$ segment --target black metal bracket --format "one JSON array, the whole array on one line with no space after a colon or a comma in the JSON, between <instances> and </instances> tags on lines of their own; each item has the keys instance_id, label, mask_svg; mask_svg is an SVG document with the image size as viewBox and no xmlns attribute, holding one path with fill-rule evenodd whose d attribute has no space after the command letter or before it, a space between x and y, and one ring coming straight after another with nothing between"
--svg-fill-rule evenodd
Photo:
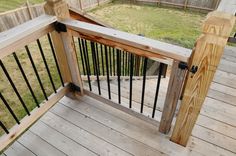
<instances>
[{"instance_id":1,"label":"black metal bracket","mask_svg":"<svg viewBox=\"0 0 236 156\"><path fill-rule=\"evenodd\" d=\"M80 92L81 91L80 87L72 83L70 83L70 88L72 92Z\"/></svg>"},{"instance_id":2,"label":"black metal bracket","mask_svg":"<svg viewBox=\"0 0 236 156\"><path fill-rule=\"evenodd\" d=\"M194 74L198 71L198 66L192 66L191 69L189 69L187 63L183 62L180 62L178 67L183 70L187 70L186 69L190 72Z\"/></svg>"},{"instance_id":3,"label":"black metal bracket","mask_svg":"<svg viewBox=\"0 0 236 156\"><path fill-rule=\"evenodd\" d=\"M192 67L189 71L194 74L198 71L198 66L192 66Z\"/></svg>"},{"instance_id":4,"label":"black metal bracket","mask_svg":"<svg viewBox=\"0 0 236 156\"><path fill-rule=\"evenodd\" d=\"M63 32L67 32L67 30L66 25L59 22L55 22L54 27L55 25L55 29L58 33Z\"/></svg>"},{"instance_id":5,"label":"black metal bracket","mask_svg":"<svg viewBox=\"0 0 236 156\"><path fill-rule=\"evenodd\" d=\"M188 67L187 63L183 62L180 62L178 67L183 70L188 69Z\"/></svg>"}]
</instances>

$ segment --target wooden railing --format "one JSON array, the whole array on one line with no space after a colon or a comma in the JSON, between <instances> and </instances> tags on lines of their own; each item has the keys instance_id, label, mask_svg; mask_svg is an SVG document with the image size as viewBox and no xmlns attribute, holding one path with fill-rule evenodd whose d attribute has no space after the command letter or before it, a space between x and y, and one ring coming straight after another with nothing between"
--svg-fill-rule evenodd
<instances>
[{"instance_id":1,"label":"wooden railing","mask_svg":"<svg viewBox=\"0 0 236 156\"><path fill-rule=\"evenodd\" d=\"M89 41L91 44L91 50L96 61L95 49L94 45L97 44L115 48L119 61L120 51L123 51L143 57L145 60L152 59L165 64L167 60L172 59L172 68L162 116L159 131L163 133L169 133L177 104L181 95L183 97L174 130L172 134L171 140L182 145L186 145L208 90L223 51L223 49L232 30L235 20L233 16L219 12L213 12L209 14L203 26L203 35L197 40L193 52L187 49L140 36L96 25L70 19L69 10L67 4L61 0L48 0L45 6L45 11L48 15L41 16L22 25L0 34L0 59L3 60L10 55L13 54L22 75L33 97L37 102L37 97L33 95L33 91L23 70L24 66L20 63L15 52L24 46L29 58L38 82L43 93L43 84L40 80L40 77L34 64L30 49L27 45L32 42L36 41L40 53L42 57L42 62L45 66L45 71L48 75L50 84L55 92L51 95L44 94L44 98L42 102L36 104L37 108L32 111L28 110L26 114L30 115L15 121L19 124L9 130L1 119L0 125L6 133L0 140L0 152L14 141L56 103L61 98L72 88L77 91L82 95L88 92L84 89L79 68L75 43L73 37L79 38L80 41ZM43 46L41 47L40 38L47 35L48 39L47 44L51 49L56 65L53 67L58 70L58 75L61 79L61 84L58 88L54 87L52 77L44 55ZM22 99L10 75L1 61L1 67L15 93L26 110L27 106ZM1 99L9 111L14 117L14 113L2 93ZM125 109L113 103L112 105L119 109L124 110L128 109L128 113L132 114L129 108ZM106 80L110 81L108 72ZM97 96L99 100L104 100L104 98ZM139 113L134 114L143 119ZM97 81L100 76L97 74ZM97 68L95 74L99 72ZM132 80L132 74L129 73ZM145 76L143 80L145 85ZM117 66L120 66L118 61ZM119 77L119 71L117 76Z\"/></svg>"},{"instance_id":2,"label":"wooden railing","mask_svg":"<svg viewBox=\"0 0 236 156\"><path fill-rule=\"evenodd\" d=\"M0 82L6 84L1 90L0 95L2 103L6 109L0 111L8 118L0 118L1 123L0 125L6 134L1 137L0 142L0 152L16 139L48 110L69 91L69 83L71 82L62 77L64 71L61 70L64 65L59 60L57 51L55 51L55 45L52 40L52 33L55 33L54 25L56 21L56 17L52 16L44 15L37 18L0 34L0 64L2 71L1 77L3 80ZM9 95L7 91L12 88L14 93L9 97ZM12 63L11 57L15 62L15 66ZM17 125L8 124L15 122ZM15 105L13 104L18 103L22 106ZM48 61L49 57L53 60ZM12 117L14 121L10 121ZM17 114L16 110L20 111ZM38 66L42 64L42 67ZM21 75L23 79L20 79ZM6 79L2 78L6 76ZM28 90L30 94L27 94ZM22 114L26 114L23 117Z\"/></svg>"},{"instance_id":3,"label":"wooden railing","mask_svg":"<svg viewBox=\"0 0 236 156\"><path fill-rule=\"evenodd\" d=\"M144 37L128 33L123 32L113 29L95 25L70 19L71 20L61 20L60 22L66 25L67 29L71 32L73 37L79 38L80 42L84 42L83 45L89 43L89 47L93 44L99 44L97 45L103 49L98 48L94 48L96 53L100 53L95 57L89 58L87 53L93 53L92 46L89 51L88 48L84 48L81 53L87 54L84 60L88 59L92 62L91 66L95 69L94 62L94 58L96 58L95 63L99 59L98 55L104 55L104 59L106 58L106 48L112 59L115 51L115 58L117 59L113 59L117 68L115 73L112 72L114 67L114 65L110 66L109 61L104 60L104 65L109 64L106 69L106 71L112 71L110 72L106 72L108 89L108 99L111 99L110 82L110 77L116 74L118 82L118 103L121 103L120 96L120 76L126 76L118 72L122 66L116 63L119 62L123 62L118 56L125 52L130 56L134 55L138 56L143 59L143 63L141 66L141 75L143 78L142 94L141 96L140 107L135 110L143 114L143 108L145 88L146 68L146 64L148 60L154 60L159 62L164 65L171 59L171 64L173 64L171 77L170 79L168 93L167 91L166 105L177 105L183 84L184 77L186 76L186 68L183 67L182 70L180 65L186 65L191 54L191 51L187 49L173 45L161 42ZM155 113L156 105L160 83L160 80L159 80L156 87L150 88L151 89L156 90L156 96L152 98L154 102L152 114L144 114L154 119ZM132 76L134 76L134 72L130 70L128 74L130 77L129 81L130 81L129 103L126 107L131 108L132 106ZM91 71L88 75L88 68L80 71L86 71L88 78L89 85L89 89L91 92L92 88L90 82L90 75L95 75L96 75L95 71L91 74ZM135 67L133 62L134 62L132 57L129 57L128 65L129 69L133 69ZM97 75L98 88L98 94L101 95L100 87L99 82L99 75ZM174 112L170 114L172 115L170 124L174 116ZM127 110L126 112L131 113L135 113ZM136 112L134 115L139 116ZM109 60L109 55L107 59Z\"/></svg>"}]
</instances>

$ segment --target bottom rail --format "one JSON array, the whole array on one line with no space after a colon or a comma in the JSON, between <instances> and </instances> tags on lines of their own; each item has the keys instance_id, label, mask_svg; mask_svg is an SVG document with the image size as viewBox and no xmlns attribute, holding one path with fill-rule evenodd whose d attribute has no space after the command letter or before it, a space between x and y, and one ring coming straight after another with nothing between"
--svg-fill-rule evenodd
<instances>
[{"instance_id":1,"label":"bottom rail","mask_svg":"<svg viewBox=\"0 0 236 156\"><path fill-rule=\"evenodd\" d=\"M143 113L144 114L138 113L137 109L136 111L129 108L128 109L128 104L127 107L123 105L121 105L115 102L92 92L89 92L91 91L85 89L84 92L87 95L93 98L106 104L110 106L126 113L132 116L134 116L140 119L153 125L158 127L160 122L152 118L148 117L148 115Z\"/></svg>"},{"instance_id":2,"label":"bottom rail","mask_svg":"<svg viewBox=\"0 0 236 156\"><path fill-rule=\"evenodd\" d=\"M19 125L14 126L9 132L9 134L5 135L0 138L0 151L2 151L8 147L10 145L19 137L30 127L42 116L52 107L65 95L70 91L69 84L66 84L65 87L60 87L57 91L57 93L52 94L48 99L48 101L41 103L41 107L40 108L36 108L32 111L30 116L26 116L26 117L22 119L21 124Z\"/></svg>"}]
</instances>

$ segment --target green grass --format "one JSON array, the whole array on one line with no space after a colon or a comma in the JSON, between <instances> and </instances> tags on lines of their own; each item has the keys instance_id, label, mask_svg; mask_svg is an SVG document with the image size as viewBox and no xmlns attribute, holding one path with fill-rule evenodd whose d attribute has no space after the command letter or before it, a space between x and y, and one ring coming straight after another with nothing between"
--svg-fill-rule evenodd
<instances>
[{"instance_id":1,"label":"green grass","mask_svg":"<svg viewBox=\"0 0 236 156\"><path fill-rule=\"evenodd\" d=\"M143 5L141 6L139 5L123 4L116 1L113 3L111 3L98 8L96 8L90 11L89 14L96 17L102 21L103 21L118 29L128 32L136 34L143 34L147 37L160 40L188 48L192 48L197 38L200 34L201 25L206 15L206 14L187 11L177 9L165 8L161 8L154 6Z\"/></svg>"},{"instance_id":2,"label":"green grass","mask_svg":"<svg viewBox=\"0 0 236 156\"><path fill-rule=\"evenodd\" d=\"M36 106L36 105L28 88L19 69L13 56L10 55L2 59L3 63L4 64L12 79L23 100L26 104L26 105L29 110L33 110ZM27 115L12 88L1 68L0 69L0 91L3 95L11 107L18 118L21 119ZM16 53L20 61L22 66L35 94L38 101L40 103L45 99L42 92L29 59L26 52L23 48L16 51ZM35 41L29 45L30 50L34 61L40 77L46 92L48 96L53 93L53 89L51 84L44 64L37 45ZM48 65L50 69L51 74L56 87L58 89L61 85L60 79L59 77L53 57L51 50L46 37L39 38L40 39ZM1 100L0 101L0 119L9 130L16 123L15 121ZM3 132L0 127L0 137Z\"/></svg>"},{"instance_id":3,"label":"green grass","mask_svg":"<svg viewBox=\"0 0 236 156\"><path fill-rule=\"evenodd\" d=\"M15 9L22 6L25 6L27 0L0 0L0 13L3 12L10 10ZM44 0L28 0L30 4L35 4L44 2Z\"/></svg>"}]
</instances>

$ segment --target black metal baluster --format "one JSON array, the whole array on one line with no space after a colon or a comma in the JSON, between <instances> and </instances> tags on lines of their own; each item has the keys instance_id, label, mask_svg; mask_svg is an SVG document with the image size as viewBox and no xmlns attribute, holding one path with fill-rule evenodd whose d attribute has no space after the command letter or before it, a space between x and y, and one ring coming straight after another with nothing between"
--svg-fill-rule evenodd
<instances>
[{"instance_id":1,"label":"black metal baluster","mask_svg":"<svg viewBox=\"0 0 236 156\"><path fill-rule=\"evenodd\" d=\"M87 63L88 67L87 65L88 69L88 72L87 72L90 76L91 74L90 63L89 59L90 61L89 56L89 54L87 53L89 53L87 44L87 40L84 40L85 49L85 53L87 58Z\"/></svg>"},{"instance_id":2,"label":"black metal baluster","mask_svg":"<svg viewBox=\"0 0 236 156\"><path fill-rule=\"evenodd\" d=\"M124 55L125 57L124 52L123 50L122 55L123 59L122 63L123 61L123 67L122 65L123 71L123 76L125 76L125 65L124 67L125 63Z\"/></svg>"},{"instance_id":3,"label":"black metal baluster","mask_svg":"<svg viewBox=\"0 0 236 156\"><path fill-rule=\"evenodd\" d=\"M85 62L86 73L87 73L88 84L89 82L89 88L91 92L92 90L90 78L90 69L89 71L90 67L89 69L89 63L87 59L86 53L87 53L85 44L83 38L82 41L82 46L84 54L83 52L84 56Z\"/></svg>"},{"instance_id":4,"label":"black metal baluster","mask_svg":"<svg viewBox=\"0 0 236 156\"><path fill-rule=\"evenodd\" d=\"M84 63L83 52L82 50L80 38L78 38L79 49L80 51L80 55L82 63L83 74L86 75L85 67Z\"/></svg>"},{"instance_id":5,"label":"black metal baluster","mask_svg":"<svg viewBox=\"0 0 236 156\"><path fill-rule=\"evenodd\" d=\"M47 73L49 77L49 79L53 88L54 92L57 93L56 88L51 75L50 70L47 63L43 50L41 46L41 44L38 38L37 41L37 42L40 52L41 55L45 66L46 68Z\"/></svg>"},{"instance_id":6,"label":"black metal baluster","mask_svg":"<svg viewBox=\"0 0 236 156\"><path fill-rule=\"evenodd\" d=\"M43 93L46 100L48 100L48 98L44 88L42 82L40 78L37 70L32 57L28 47L29 46L25 46L25 48L27 52L27 54L29 58L34 71L36 75L38 81L40 85L40 87Z\"/></svg>"},{"instance_id":7,"label":"black metal baluster","mask_svg":"<svg viewBox=\"0 0 236 156\"><path fill-rule=\"evenodd\" d=\"M156 90L154 102L153 110L152 114L152 118L156 117L155 116L156 107L159 91L161 79L162 74L164 65L163 63L160 63L159 71L158 76Z\"/></svg>"},{"instance_id":8,"label":"black metal baluster","mask_svg":"<svg viewBox=\"0 0 236 156\"><path fill-rule=\"evenodd\" d=\"M113 54L112 52L113 56L113 73L115 77L116 73L115 68L116 70L115 63L115 48L111 48L113 49Z\"/></svg>"},{"instance_id":9,"label":"black metal baluster","mask_svg":"<svg viewBox=\"0 0 236 156\"><path fill-rule=\"evenodd\" d=\"M53 44L51 38L49 34L47 34L49 42L53 56L54 60L56 65L57 71L59 75L62 86L64 87L64 83L61 73L58 62L56 56Z\"/></svg>"},{"instance_id":10,"label":"black metal baluster","mask_svg":"<svg viewBox=\"0 0 236 156\"><path fill-rule=\"evenodd\" d=\"M108 53L106 45L105 47L105 52L106 64L107 78L108 92L108 96L110 100L111 98L110 85L109 72L109 67L108 62L109 64L108 59Z\"/></svg>"},{"instance_id":11,"label":"black metal baluster","mask_svg":"<svg viewBox=\"0 0 236 156\"><path fill-rule=\"evenodd\" d=\"M128 68L128 75L130 75L130 68L129 63L131 59L131 53L129 53L128 56L128 60L127 64Z\"/></svg>"},{"instance_id":12,"label":"black metal baluster","mask_svg":"<svg viewBox=\"0 0 236 156\"><path fill-rule=\"evenodd\" d=\"M120 50L116 50L117 54L117 69L118 83L118 102L120 105L121 101L121 95L120 80L121 67L120 58Z\"/></svg>"},{"instance_id":13,"label":"black metal baluster","mask_svg":"<svg viewBox=\"0 0 236 156\"><path fill-rule=\"evenodd\" d=\"M104 69L105 71L104 67L104 63L103 50L103 45L101 43L100 47L101 53L102 64L102 68L103 76L105 75L105 72Z\"/></svg>"},{"instance_id":14,"label":"black metal baluster","mask_svg":"<svg viewBox=\"0 0 236 156\"><path fill-rule=\"evenodd\" d=\"M97 73L98 71L98 75L100 75L100 63L99 54L98 45L99 44L95 43L96 49L96 55L98 67Z\"/></svg>"},{"instance_id":15,"label":"black metal baluster","mask_svg":"<svg viewBox=\"0 0 236 156\"><path fill-rule=\"evenodd\" d=\"M141 62L141 75L143 72L144 60L146 58L142 57Z\"/></svg>"},{"instance_id":16,"label":"black metal baluster","mask_svg":"<svg viewBox=\"0 0 236 156\"><path fill-rule=\"evenodd\" d=\"M134 62L133 58L133 54L131 54L131 58L129 59L131 59L130 64L130 91L129 100L130 98L129 104L129 108L132 108L132 85L133 71L133 62L134 64L133 60Z\"/></svg>"},{"instance_id":17,"label":"black metal baluster","mask_svg":"<svg viewBox=\"0 0 236 156\"><path fill-rule=\"evenodd\" d=\"M125 75L128 75L128 52L126 52L126 59L125 64L126 62L125 68L126 72Z\"/></svg>"},{"instance_id":18,"label":"black metal baluster","mask_svg":"<svg viewBox=\"0 0 236 156\"><path fill-rule=\"evenodd\" d=\"M35 102L37 107L40 107L39 103L35 95L29 82L22 67L20 62L15 52L14 51L13 55L18 66L25 81L29 90L30 90L30 92Z\"/></svg>"},{"instance_id":19,"label":"black metal baluster","mask_svg":"<svg viewBox=\"0 0 236 156\"><path fill-rule=\"evenodd\" d=\"M9 135L9 131L8 130L2 122L0 120L0 125L7 135L8 133Z\"/></svg>"},{"instance_id":20,"label":"black metal baluster","mask_svg":"<svg viewBox=\"0 0 236 156\"><path fill-rule=\"evenodd\" d=\"M90 52L92 61L93 69L93 75L96 75L95 65L96 67L94 60L94 58L92 54L93 54L91 47L92 47L91 43L93 42L89 41L91 42L87 41L90 43L90 49L89 49L91 53ZM89 50L88 53L86 54L89 54ZM88 56L89 58L89 55Z\"/></svg>"},{"instance_id":21,"label":"black metal baluster","mask_svg":"<svg viewBox=\"0 0 236 156\"><path fill-rule=\"evenodd\" d=\"M90 43L90 47L92 60L93 64L93 67L94 75L98 74L95 72L97 72L96 68L95 59L95 55L94 57L92 46L92 42L94 44L91 40Z\"/></svg>"},{"instance_id":22,"label":"black metal baluster","mask_svg":"<svg viewBox=\"0 0 236 156\"><path fill-rule=\"evenodd\" d=\"M28 109L25 104L25 103L19 93L15 85L6 69L2 61L0 59L0 65L2 68L5 74L13 89L21 103L27 114L30 115L30 113Z\"/></svg>"},{"instance_id":23,"label":"black metal baluster","mask_svg":"<svg viewBox=\"0 0 236 156\"><path fill-rule=\"evenodd\" d=\"M17 124L21 124L20 123L19 119L18 119L13 111L9 105L6 100L3 96L1 92L0 94L0 97L4 104L7 108L10 113L15 120Z\"/></svg>"},{"instance_id":24,"label":"black metal baluster","mask_svg":"<svg viewBox=\"0 0 236 156\"><path fill-rule=\"evenodd\" d=\"M111 51L111 47L109 47L109 60L110 64L109 62L110 68L110 74L112 77L112 72L113 74L112 69L112 62Z\"/></svg>"},{"instance_id":25,"label":"black metal baluster","mask_svg":"<svg viewBox=\"0 0 236 156\"><path fill-rule=\"evenodd\" d=\"M92 54L94 58L95 67L97 80L98 88L99 95L101 95L100 80L99 81L98 67L99 64L97 64L97 60L95 47L94 42L91 42L91 46Z\"/></svg>"},{"instance_id":26,"label":"black metal baluster","mask_svg":"<svg viewBox=\"0 0 236 156\"><path fill-rule=\"evenodd\" d=\"M80 53L80 57L82 62L83 74L86 75L84 64L83 52L82 49L81 45L80 38L78 38L79 49Z\"/></svg>"},{"instance_id":27,"label":"black metal baluster","mask_svg":"<svg viewBox=\"0 0 236 156\"><path fill-rule=\"evenodd\" d=\"M146 76L147 64L148 58L145 58L144 63L143 75L143 79L142 94L141 104L141 108L140 112L143 113L144 100L145 88L146 80Z\"/></svg>"}]
</instances>

